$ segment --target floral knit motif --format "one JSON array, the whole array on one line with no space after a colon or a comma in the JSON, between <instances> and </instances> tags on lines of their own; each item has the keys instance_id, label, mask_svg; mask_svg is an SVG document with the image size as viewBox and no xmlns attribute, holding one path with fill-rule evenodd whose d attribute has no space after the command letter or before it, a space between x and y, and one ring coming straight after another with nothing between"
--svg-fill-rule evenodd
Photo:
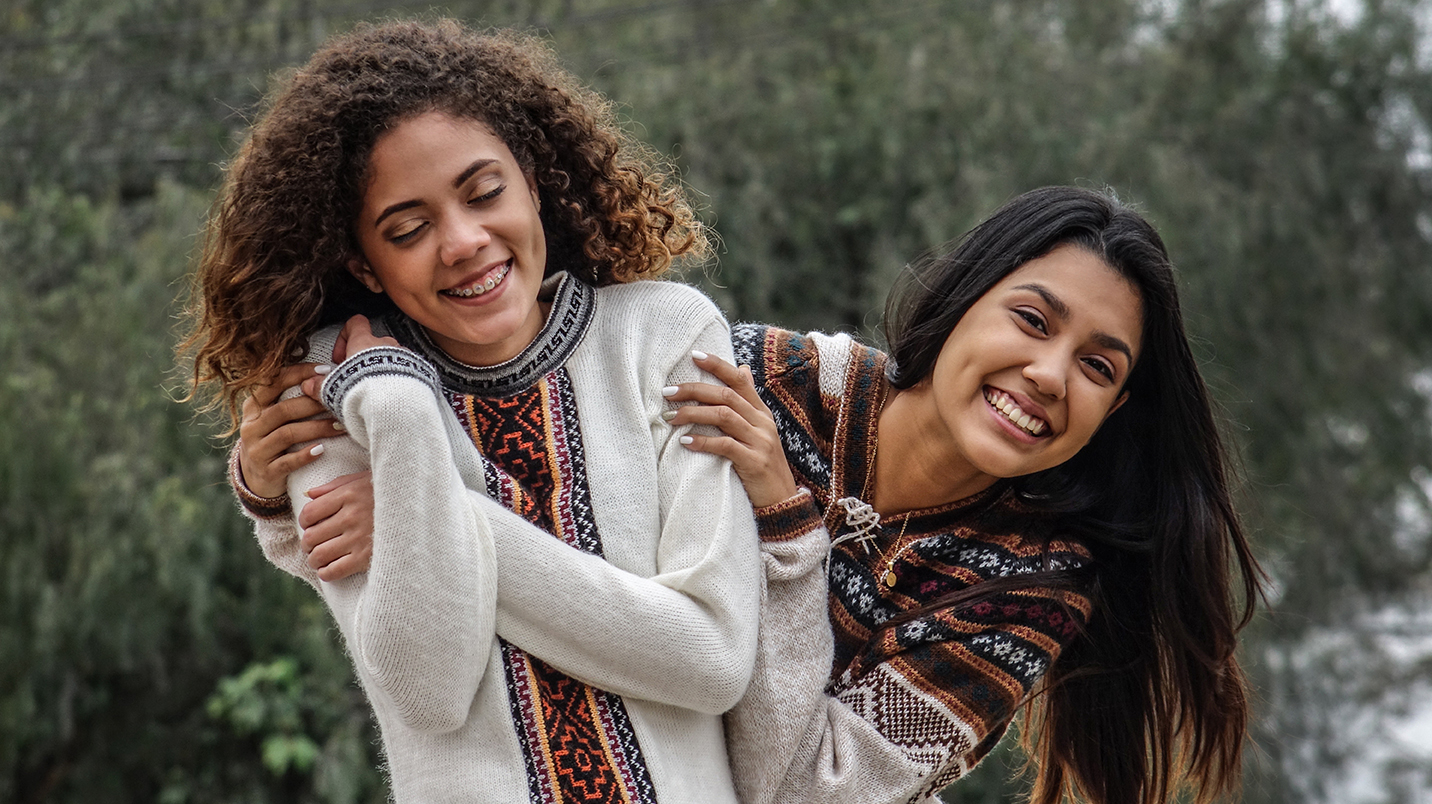
<instances>
[{"instance_id":1,"label":"floral knit motif","mask_svg":"<svg viewBox=\"0 0 1432 804\"><path fill-rule=\"evenodd\" d=\"M882 522L871 544L847 539L846 510L834 500L865 495L873 465L876 424L888 387L884 377L884 355L844 338L798 334L753 324L733 328L736 359L751 366L760 395L774 415L797 484L811 492L757 512L760 535L769 551L784 552L805 534L824 531L818 547L833 544L826 559L829 626L834 635L826 694L833 705L873 727L886 748L903 758L887 784L870 781L880 770L816 768L817 760L791 760L783 784L744 794L755 801L799 801L799 790L820 789L811 800L852 801L923 800L971 769L998 742L1014 714L1089 617L1092 605L1085 593L1032 585L976 598L971 604L941 605L941 598L993 579L1051 570L1069 571L1076 578L1092 558L1083 544L1058 538L1052 519L1029 507L1004 482L956 503L894 516ZM836 745L840 739L811 733L839 728L836 717L817 714L804 737L809 746ZM788 618L768 605L763 611L761 643L785 638L778 631ZM768 576L772 601L786 588ZM855 739L848 751L874 754ZM891 620L918 610L922 613L889 627Z\"/></svg>"}]
</instances>

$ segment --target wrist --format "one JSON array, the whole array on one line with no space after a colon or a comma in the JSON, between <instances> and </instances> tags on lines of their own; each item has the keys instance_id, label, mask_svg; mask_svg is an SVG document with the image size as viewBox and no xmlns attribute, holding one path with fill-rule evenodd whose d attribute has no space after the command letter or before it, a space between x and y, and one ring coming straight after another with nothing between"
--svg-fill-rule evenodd
<instances>
[{"instance_id":1,"label":"wrist","mask_svg":"<svg viewBox=\"0 0 1432 804\"><path fill-rule=\"evenodd\" d=\"M291 511L290 499L286 491L274 496L266 496L256 493L246 485L240 464L238 447L236 444L230 454L229 467L229 477L231 485L242 506L254 516L267 519L288 515Z\"/></svg>"},{"instance_id":2,"label":"wrist","mask_svg":"<svg viewBox=\"0 0 1432 804\"><path fill-rule=\"evenodd\" d=\"M774 504L755 508L754 511L760 538L763 542L786 541L797 538L821 526L823 521L812 494L807 488L799 488L793 495Z\"/></svg>"}]
</instances>

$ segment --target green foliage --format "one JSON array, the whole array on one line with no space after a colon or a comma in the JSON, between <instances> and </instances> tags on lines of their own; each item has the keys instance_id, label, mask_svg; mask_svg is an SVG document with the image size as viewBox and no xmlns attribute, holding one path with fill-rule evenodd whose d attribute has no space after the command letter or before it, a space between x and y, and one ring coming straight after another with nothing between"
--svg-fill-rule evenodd
<instances>
[{"instance_id":1,"label":"green foliage","mask_svg":"<svg viewBox=\"0 0 1432 804\"><path fill-rule=\"evenodd\" d=\"M365 707L352 685L346 660L329 638L327 615L310 590L266 566L222 482L223 456L168 393L176 280L183 272L208 195L161 183L145 203L121 205L36 186L17 204L0 205L0 347L7 358L0 399L0 573L0 801L131 801L371 800L377 787L374 758L360 748L372 743ZM224 677L265 656L292 654L317 680L305 683L307 712L327 708L321 751L355 781L318 785L310 763L276 779L256 754L246 757L241 737L207 715L205 706Z\"/></svg>"},{"instance_id":2,"label":"green foliage","mask_svg":"<svg viewBox=\"0 0 1432 804\"><path fill-rule=\"evenodd\" d=\"M1245 801L1339 801L1338 773L1362 761L1363 743L1386 748L1387 801L1408 799L1427 759L1395 750L1384 721L1411 709L1432 668L1399 652L1426 636L1425 608L1431 562L1432 393L1432 81L1425 2L1380 0L1359 4L1249 0L868 3L851 0L696 0L650 4L619 0L496 0L448 5L456 17L543 29L572 67L624 105L642 137L673 156L723 239L721 265L696 276L734 318L874 333L885 289L904 263L952 238L1019 191L1050 182L1113 188L1159 225L1182 272L1187 315L1250 481L1245 495L1260 552L1274 573L1273 615L1257 621L1244 655L1258 682L1259 747ZM299 63L321 38L359 18L429 13L427 7L338 1L16 0L0 16L0 391L0 800L357 801L381 797L367 714L315 595L264 564L227 495L219 452L166 394L174 306L208 192L273 70ZM970 804L1018 800L1006 777L1019 758L1006 748L947 794Z\"/></svg>"}]
</instances>

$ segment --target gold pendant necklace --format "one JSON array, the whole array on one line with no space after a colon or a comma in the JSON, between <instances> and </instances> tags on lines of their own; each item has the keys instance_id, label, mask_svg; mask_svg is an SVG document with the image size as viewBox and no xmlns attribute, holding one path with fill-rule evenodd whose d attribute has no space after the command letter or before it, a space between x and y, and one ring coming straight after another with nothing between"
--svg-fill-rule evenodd
<instances>
[{"instance_id":1,"label":"gold pendant necklace","mask_svg":"<svg viewBox=\"0 0 1432 804\"><path fill-rule=\"evenodd\" d=\"M880 560L885 563L885 571L883 575L883 581L887 588L894 588L899 578L894 571L893 566L896 560L905 550L912 546L914 542L903 546L898 546L903 542L910 518L907 513L898 537L890 547L894 551L887 560L883 554Z\"/></svg>"}]
</instances>

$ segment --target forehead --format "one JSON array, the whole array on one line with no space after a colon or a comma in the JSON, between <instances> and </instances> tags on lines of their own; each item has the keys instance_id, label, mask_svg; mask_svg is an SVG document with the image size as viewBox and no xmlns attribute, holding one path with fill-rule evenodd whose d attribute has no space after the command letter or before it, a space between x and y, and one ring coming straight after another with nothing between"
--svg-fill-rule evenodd
<instances>
[{"instance_id":1,"label":"forehead","mask_svg":"<svg viewBox=\"0 0 1432 804\"><path fill-rule=\"evenodd\" d=\"M1130 280L1111 267L1100 257L1077 245L1065 244L1042 256L1026 262L995 285L985 298L1023 293L1038 295L1032 288L1042 289L1059 301L1068 313L1070 326L1119 338L1129 344L1137 358L1141 344L1143 310L1139 290Z\"/></svg>"},{"instance_id":2,"label":"forehead","mask_svg":"<svg viewBox=\"0 0 1432 804\"><path fill-rule=\"evenodd\" d=\"M470 118L456 117L444 112L427 112L399 123L381 135L374 144L369 157L368 170L369 185L400 180L415 181L431 178L450 179L477 159L491 159L510 164L516 163L513 154L503 141L483 122Z\"/></svg>"}]
</instances>

